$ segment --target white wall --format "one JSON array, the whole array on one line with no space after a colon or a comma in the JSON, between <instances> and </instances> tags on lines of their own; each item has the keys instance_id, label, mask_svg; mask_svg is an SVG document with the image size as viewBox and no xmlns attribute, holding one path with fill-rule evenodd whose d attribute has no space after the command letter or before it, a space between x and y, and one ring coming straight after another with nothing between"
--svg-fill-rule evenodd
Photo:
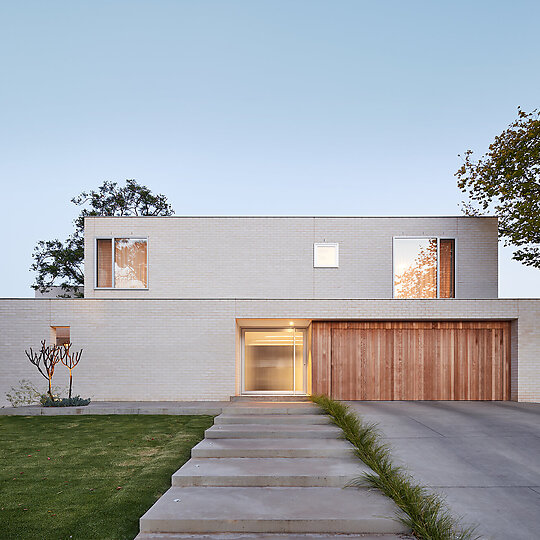
<instances>
[{"instance_id":1,"label":"white wall","mask_svg":"<svg viewBox=\"0 0 540 540\"><path fill-rule=\"evenodd\" d=\"M520 401L540 401L540 363L538 353L540 349L540 300L109 300L21 299L17 300L0 300L0 405L6 405L5 393L22 378L34 379L45 391L46 381L40 377L24 355L24 349L30 346L38 347L40 339L50 339L50 326L71 326L71 338L75 348L84 348L82 361L74 371L74 393L100 400L224 400L235 394L236 370L236 320L250 318L373 320L515 319L518 335L513 337L513 355L512 359L513 387ZM57 366L57 383L66 384L67 369Z\"/></svg>"},{"instance_id":2,"label":"white wall","mask_svg":"<svg viewBox=\"0 0 540 540\"><path fill-rule=\"evenodd\" d=\"M6 391L21 378L32 378L45 389L45 382L23 354L28 346L39 347L40 338L49 340L49 326L70 326L73 348L84 348L82 360L73 372L75 393L101 400L207 400L227 398L235 393L235 323L233 302L162 301L34 300L0 300L0 403L4 403ZM67 368L57 365L58 382L65 384Z\"/></svg>"},{"instance_id":3,"label":"white wall","mask_svg":"<svg viewBox=\"0 0 540 540\"><path fill-rule=\"evenodd\" d=\"M393 282L392 269L392 236L438 236L456 238L456 298L497 298L497 222L495 218L440 217L430 218L377 218L245 217L160 218L145 217L141 218L87 218L85 230L85 298L391 298ZM148 237L148 290L94 290L95 238L101 236L135 236ZM313 242L339 242L340 268L313 268Z\"/></svg>"}]
</instances>

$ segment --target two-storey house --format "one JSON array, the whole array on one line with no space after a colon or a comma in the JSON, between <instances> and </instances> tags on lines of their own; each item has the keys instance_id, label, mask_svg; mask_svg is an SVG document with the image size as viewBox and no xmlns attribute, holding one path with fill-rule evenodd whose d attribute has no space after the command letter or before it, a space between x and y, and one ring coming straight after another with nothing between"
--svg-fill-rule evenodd
<instances>
[{"instance_id":1,"label":"two-storey house","mask_svg":"<svg viewBox=\"0 0 540 540\"><path fill-rule=\"evenodd\" d=\"M45 338L59 342L70 340L85 352L76 376L77 392L101 400L221 400L237 395L302 395L322 392L339 399L396 400L540 400L540 300L498 299L497 218L445 217L98 217L85 219L85 282L83 299L52 299L48 298L1 300L2 322L1 354L2 386L7 388L21 378L29 378L31 371L23 350Z\"/></svg>"}]
</instances>

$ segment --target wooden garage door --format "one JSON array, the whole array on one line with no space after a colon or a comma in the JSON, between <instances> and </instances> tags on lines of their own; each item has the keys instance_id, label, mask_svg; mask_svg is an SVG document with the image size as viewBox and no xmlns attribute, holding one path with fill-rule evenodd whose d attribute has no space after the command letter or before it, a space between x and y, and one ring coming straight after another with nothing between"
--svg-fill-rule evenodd
<instances>
[{"instance_id":1,"label":"wooden garage door","mask_svg":"<svg viewBox=\"0 0 540 540\"><path fill-rule=\"evenodd\" d=\"M313 322L312 334L313 394L321 393L345 400L510 400L510 323L505 321L480 321L471 322Z\"/></svg>"}]
</instances>

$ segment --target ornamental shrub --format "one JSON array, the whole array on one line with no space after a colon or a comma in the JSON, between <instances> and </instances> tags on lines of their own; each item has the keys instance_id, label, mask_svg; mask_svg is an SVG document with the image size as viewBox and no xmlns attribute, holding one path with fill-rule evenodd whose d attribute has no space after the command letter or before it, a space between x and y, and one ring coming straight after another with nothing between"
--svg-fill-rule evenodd
<instances>
[{"instance_id":1,"label":"ornamental shrub","mask_svg":"<svg viewBox=\"0 0 540 540\"><path fill-rule=\"evenodd\" d=\"M84 399L79 396L75 396L70 398L66 398L56 399L52 400L49 395L44 395L41 402L43 407L58 407L81 406L87 406L91 402L91 398Z\"/></svg>"}]
</instances>

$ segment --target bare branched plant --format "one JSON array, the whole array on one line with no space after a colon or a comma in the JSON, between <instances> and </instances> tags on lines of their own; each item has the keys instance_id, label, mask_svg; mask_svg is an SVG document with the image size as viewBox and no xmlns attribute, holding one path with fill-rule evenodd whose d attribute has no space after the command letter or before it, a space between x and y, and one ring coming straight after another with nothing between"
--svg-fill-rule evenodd
<instances>
[{"instance_id":1,"label":"bare branched plant","mask_svg":"<svg viewBox=\"0 0 540 540\"><path fill-rule=\"evenodd\" d=\"M48 393L51 399L54 400L52 392L52 380L56 366L60 360L60 347L54 346L47 346L44 339L41 343L41 347L39 351L35 351L31 348L28 350L24 350L26 355L32 364L36 366L41 375L48 380Z\"/></svg>"},{"instance_id":2,"label":"bare branched plant","mask_svg":"<svg viewBox=\"0 0 540 540\"><path fill-rule=\"evenodd\" d=\"M72 371L78 364L80 360L82 355L83 349L75 352L71 352L72 343L67 343L60 347L60 360L64 366L68 367L70 380L69 385L69 400L72 396Z\"/></svg>"}]
</instances>

